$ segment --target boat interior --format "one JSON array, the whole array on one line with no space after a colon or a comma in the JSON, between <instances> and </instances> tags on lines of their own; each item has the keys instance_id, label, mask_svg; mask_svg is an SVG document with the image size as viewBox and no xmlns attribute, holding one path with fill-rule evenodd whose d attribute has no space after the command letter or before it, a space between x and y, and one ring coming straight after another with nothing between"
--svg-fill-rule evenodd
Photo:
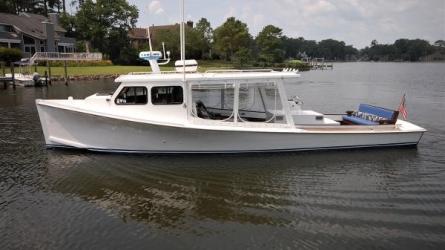
<instances>
[{"instance_id":1,"label":"boat interior","mask_svg":"<svg viewBox=\"0 0 445 250\"><path fill-rule=\"evenodd\" d=\"M235 89L234 85L192 85L192 116L208 120L247 122L278 123L286 123L286 110L283 104L283 99L276 83L257 83L255 84L240 84L237 97L235 94ZM398 111L388 109L367 104L360 104L356 111L347 111L341 114L324 114L316 112L312 110L304 110L302 107L303 102L298 98L293 98L286 101L289 109L288 112L292 116L294 124L299 125L332 125L336 126L341 125L345 126L350 125L366 125L370 126L383 125L394 125L397 121L398 115ZM234 106L235 100L239 109L235 113Z\"/></svg>"}]
</instances>

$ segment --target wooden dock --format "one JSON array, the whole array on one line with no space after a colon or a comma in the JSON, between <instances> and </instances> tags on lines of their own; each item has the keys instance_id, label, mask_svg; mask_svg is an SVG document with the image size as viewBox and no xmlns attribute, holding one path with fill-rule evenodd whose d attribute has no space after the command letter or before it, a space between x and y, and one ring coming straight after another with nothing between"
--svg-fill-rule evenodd
<instances>
[{"instance_id":1,"label":"wooden dock","mask_svg":"<svg viewBox=\"0 0 445 250\"><path fill-rule=\"evenodd\" d=\"M328 62L323 58L305 58L304 57L303 62L308 63L312 70L322 70L331 69L331 71L334 67L332 62Z\"/></svg>"},{"instance_id":2,"label":"wooden dock","mask_svg":"<svg viewBox=\"0 0 445 250\"><path fill-rule=\"evenodd\" d=\"M4 89L6 89L8 85L8 84L12 84L15 88L15 81L13 77L6 77L0 76L0 84L3 83Z\"/></svg>"}]
</instances>

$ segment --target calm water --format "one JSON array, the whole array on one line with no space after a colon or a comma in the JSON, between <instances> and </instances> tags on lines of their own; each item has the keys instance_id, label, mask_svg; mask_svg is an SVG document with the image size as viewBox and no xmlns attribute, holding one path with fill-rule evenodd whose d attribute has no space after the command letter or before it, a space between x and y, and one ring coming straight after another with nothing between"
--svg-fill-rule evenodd
<instances>
[{"instance_id":1,"label":"calm water","mask_svg":"<svg viewBox=\"0 0 445 250\"><path fill-rule=\"evenodd\" d=\"M337 63L334 70L303 73L301 81L288 87L290 95L297 95L304 99L306 107L330 113L353 109L363 102L396 108L405 91L410 119L429 130L417 148L334 151L303 153L234 155L166 156L96 154L76 151L46 150L34 102L34 98L65 98L70 95L81 98L99 91L110 91L116 87L111 81L75 83L67 87L61 84L46 88L23 88L0 90L0 249L169 249L173 248L220 249L276 249L289 248L312 249L346 249L371 248L406 249L445 248L445 64Z\"/></svg>"}]
</instances>

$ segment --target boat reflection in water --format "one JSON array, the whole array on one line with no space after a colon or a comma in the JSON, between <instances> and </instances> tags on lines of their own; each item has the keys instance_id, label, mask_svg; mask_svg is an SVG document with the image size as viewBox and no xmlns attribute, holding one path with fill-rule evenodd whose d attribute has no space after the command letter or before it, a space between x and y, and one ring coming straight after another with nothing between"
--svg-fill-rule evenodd
<instances>
[{"instance_id":1,"label":"boat reflection in water","mask_svg":"<svg viewBox=\"0 0 445 250\"><path fill-rule=\"evenodd\" d=\"M405 168L401 167L417 157L415 149L404 148L400 149L383 149L302 153L262 154L240 155L211 156L137 156L97 154L78 154L74 151L49 151L48 156L48 178L52 191L79 197L108 214L117 216L124 221L137 221L157 228L191 230L197 234L215 230L226 223L245 223L259 225L272 225L287 228L301 227L300 223L307 224L311 229L322 228L324 233L338 234L344 232L335 227L338 219L352 221L366 220L366 224L377 221L409 223L397 216L390 218L384 213L377 213L388 196L388 191L397 187L397 179L403 179ZM367 216L357 218L355 213L344 213L351 208ZM200 232L195 223L204 223ZM214 226L205 226L206 221ZM324 217L323 221L318 221L319 217Z\"/></svg>"}]
</instances>

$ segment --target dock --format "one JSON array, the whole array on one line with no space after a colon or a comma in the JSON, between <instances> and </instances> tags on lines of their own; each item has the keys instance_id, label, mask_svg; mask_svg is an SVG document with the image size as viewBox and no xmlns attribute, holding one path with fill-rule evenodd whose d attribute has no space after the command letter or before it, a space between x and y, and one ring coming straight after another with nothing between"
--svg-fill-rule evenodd
<instances>
[{"instance_id":1,"label":"dock","mask_svg":"<svg viewBox=\"0 0 445 250\"><path fill-rule=\"evenodd\" d=\"M331 69L331 71L334 67L332 62L329 62L324 59L326 58L303 58L302 62L308 63L312 70L322 70Z\"/></svg>"},{"instance_id":2,"label":"dock","mask_svg":"<svg viewBox=\"0 0 445 250\"><path fill-rule=\"evenodd\" d=\"M48 52L36 52L32 57L28 59L24 62L15 62L18 63L20 73L22 73L22 66L26 66L28 70L27 71L27 76L32 75L31 67L34 66L36 72L37 70L37 62L42 62L46 64L46 69L43 76L40 77L40 80L36 81L34 86L46 86L51 85L51 68L50 61L62 61L64 69L64 80L66 85L69 83L68 68L67 62L70 61L98 61L102 60L102 53L70 53ZM5 64L2 62L1 66L3 74L0 77L0 84L3 83L4 88L7 88L8 84L12 84L14 88L18 85L22 86L20 83L21 79L15 79L14 74L14 64L11 64L11 69L12 77L5 73Z\"/></svg>"},{"instance_id":3,"label":"dock","mask_svg":"<svg viewBox=\"0 0 445 250\"><path fill-rule=\"evenodd\" d=\"M15 81L13 77L6 77L0 76L0 84L3 83L4 89L6 89L8 85L9 84L13 84L11 85L15 86Z\"/></svg>"}]
</instances>

